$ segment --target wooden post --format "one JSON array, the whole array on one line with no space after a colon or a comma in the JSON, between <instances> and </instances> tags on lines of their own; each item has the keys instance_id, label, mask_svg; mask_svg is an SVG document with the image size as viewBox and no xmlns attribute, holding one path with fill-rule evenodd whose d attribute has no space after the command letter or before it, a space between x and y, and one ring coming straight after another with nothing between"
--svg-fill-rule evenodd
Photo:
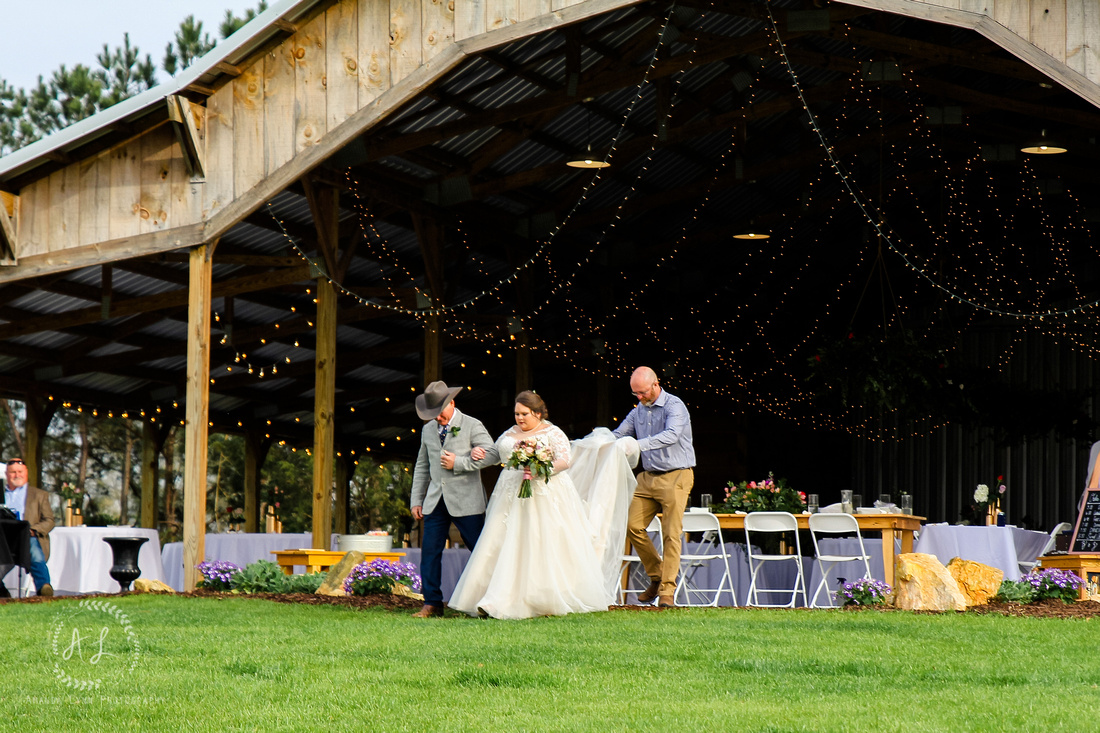
<instances>
[{"instance_id":1,"label":"wooden post","mask_svg":"<svg viewBox=\"0 0 1100 733\"><path fill-rule=\"evenodd\" d=\"M28 471L28 484L39 488L42 475L42 464L41 445L53 416L57 409L57 401L51 401L44 403L38 396L28 396L25 402L26 414L25 433L25 453L23 457Z\"/></svg>"},{"instance_id":2,"label":"wooden post","mask_svg":"<svg viewBox=\"0 0 1100 733\"><path fill-rule=\"evenodd\" d=\"M425 320L424 375L423 379L425 387L432 382L442 379L442 367L443 337L442 319L437 315L428 315Z\"/></svg>"},{"instance_id":3,"label":"wooden post","mask_svg":"<svg viewBox=\"0 0 1100 733\"><path fill-rule=\"evenodd\" d=\"M160 443L155 426L148 417L142 421L141 501L141 517L140 526L144 528L157 529L157 491L159 480L159 463Z\"/></svg>"},{"instance_id":4,"label":"wooden post","mask_svg":"<svg viewBox=\"0 0 1100 733\"><path fill-rule=\"evenodd\" d=\"M200 579L200 574L195 566L204 560L206 517L210 352L210 320L212 301L212 258L215 244L195 246L190 253L187 360L183 538L184 590L194 589Z\"/></svg>"},{"instance_id":5,"label":"wooden post","mask_svg":"<svg viewBox=\"0 0 1100 733\"><path fill-rule=\"evenodd\" d=\"M260 531L260 494L261 472L266 456L271 444L271 440L263 438L259 430L246 430L245 437L244 494L245 532L255 533Z\"/></svg>"},{"instance_id":6,"label":"wooden post","mask_svg":"<svg viewBox=\"0 0 1100 733\"><path fill-rule=\"evenodd\" d=\"M335 532L345 535L348 531L349 481L354 468L354 464L348 455L336 457L335 476L336 494L334 510L334 520Z\"/></svg>"},{"instance_id":7,"label":"wooden post","mask_svg":"<svg viewBox=\"0 0 1100 733\"><path fill-rule=\"evenodd\" d=\"M337 297L335 289L327 279L322 277L316 281L317 307L315 365L315 400L313 464L313 497L312 530L313 548L328 550L331 542L333 465L334 451L334 422Z\"/></svg>"}]
</instances>

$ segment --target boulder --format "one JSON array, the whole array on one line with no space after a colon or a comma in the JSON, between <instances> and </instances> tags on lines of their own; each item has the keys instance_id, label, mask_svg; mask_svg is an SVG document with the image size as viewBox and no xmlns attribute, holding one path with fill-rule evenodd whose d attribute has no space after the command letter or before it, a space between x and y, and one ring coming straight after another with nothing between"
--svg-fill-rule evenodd
<instances>
[{"instance_id":1,"label":"boulder","mask_svg":"<svg viewBox=\"0 0 1100 733\"><path fill-rule=\"evenodd\" d=\"M955 580L966 600L967 606L985 605L998 591L1004 578L1004 572L999 569L973 561L965 560L955 557L948 563L947 569Z\"/></svg>"},{"instance_id":2,"label":"boulder","mask_svg":"<svg viewBox=\"0 0 1100 733\"><path fill-rule=\"evenodd\" d=\"M343 596L347 595L343 587L346 578L354 568L365 560L365 556L363 552L353 550L346 553L340 561L331 567L323 582L317 590L316 594L331 596Z\"/></svg>"},{"instance_id":3,"label":"boulder","mask_svg":"<svg viewBox=\"0 0 1100 733\"><path fill-rule=\"evenodd\" d=\"M174 589L163 582L155 579L138 578L133 583L133 590L136 592L162 592L175 593Z\"/></svg>"},{"instance_id":4,"label":"boulder","mask_svg":"<svg viewBox=\"0 0 1100 733\"><path fill-rule=\"evenodd\" d=\"M963 611L966 607L966 599L952 575L934 555L919 553L905 553L897 556L895 575L895 606L901 609L943 611L950 610Z\"/></svg>"},{"instance_id":5,"label":"boulder","mask_svg":"<svg viewBox=\"0 0 1100 733\"><path fill-rule=\"evenodd\" d=\"M402 583L394 583L391 593L393 595L408 597L422 602L424 599L423 595L414 591L408 586Z\"/></svg>"}]
</instances>

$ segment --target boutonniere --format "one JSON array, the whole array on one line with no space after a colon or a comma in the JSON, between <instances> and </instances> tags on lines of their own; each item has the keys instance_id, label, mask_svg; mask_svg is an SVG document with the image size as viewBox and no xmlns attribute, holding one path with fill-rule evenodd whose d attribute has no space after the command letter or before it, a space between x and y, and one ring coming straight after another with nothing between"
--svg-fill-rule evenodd
<instances>
[{"instance_id":1,"label":"boutonniere","mask_svg":"<svg viewBox=\"0 0 1100 733\"><path fill-rule=\"evenodd\" d=\"M460 426L454 426L450 428L450 434L453 436L457 436L457 435L460 431Z\"/></svg>"}]
</instances>

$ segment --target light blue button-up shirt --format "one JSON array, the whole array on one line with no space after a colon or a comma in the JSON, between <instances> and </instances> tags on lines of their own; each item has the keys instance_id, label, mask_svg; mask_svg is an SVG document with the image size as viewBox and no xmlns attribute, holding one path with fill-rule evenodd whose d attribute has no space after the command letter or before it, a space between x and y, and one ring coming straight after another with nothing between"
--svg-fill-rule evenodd
<instances>
[{"instance_id":1,"label":"light blue button-up shirt","mask_svg":"<svg viewBox=\"0 0 1100 733\"><path fill-rule=\"evenodd\" d=\"M27 490L27 484L24 485L14 490L5 489L5 505L17 514L21 519L25 513L25 505Z\"/></svg>"},{"instance_id":2,"label":"light blue button-up shirt","mask_svg":"<svg viewBox=\"0 0 1100 733\"><path fill-rule=\"evenodd\" d=\"M647 471L666 471L695 467L696 461L692 441L692 432L688 410L682 401L663 389L650 407L639 403L627 416L614 433L616 437L634 436L638 441L643 469Z\"/></svg>"}]
</instances>

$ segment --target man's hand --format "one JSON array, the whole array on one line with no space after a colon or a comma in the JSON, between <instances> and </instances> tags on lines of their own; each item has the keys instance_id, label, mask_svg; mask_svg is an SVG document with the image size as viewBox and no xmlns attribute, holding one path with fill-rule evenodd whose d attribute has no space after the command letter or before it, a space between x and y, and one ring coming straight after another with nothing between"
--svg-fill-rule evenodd
<instances>
[{"instance_id":1,"label":"man's hand","mask_svg":"<svg viewBox=\"0 0 1100 733\"><path fill-rule=\"evenodd\" d=\"M444 469L453 470L456 453L445 451L441 451L441 464Z\"/></svg>"},{"instance_id":2,"label":"man's hand","mask_svg":"<svg viewBox=\"0 0 1100 733\"><path fill-rule=\"evenodd\" d=\"M422 506L415 506L411 507L411 511L412 515L415 520L419 521L423 519L423 515Z\"/></svg>"},{"instance_id":3,"label":"man's hand","mask_svg":"<svg viewBox=\"0 0 1100 733\"><path fill-rule=\"evenodd\" d=\"M485 449L481 446L477 446L472 449L471 454L471 458L475 461L480 461L485 457L486 453Z\"/></svg>"}]
</instances>

